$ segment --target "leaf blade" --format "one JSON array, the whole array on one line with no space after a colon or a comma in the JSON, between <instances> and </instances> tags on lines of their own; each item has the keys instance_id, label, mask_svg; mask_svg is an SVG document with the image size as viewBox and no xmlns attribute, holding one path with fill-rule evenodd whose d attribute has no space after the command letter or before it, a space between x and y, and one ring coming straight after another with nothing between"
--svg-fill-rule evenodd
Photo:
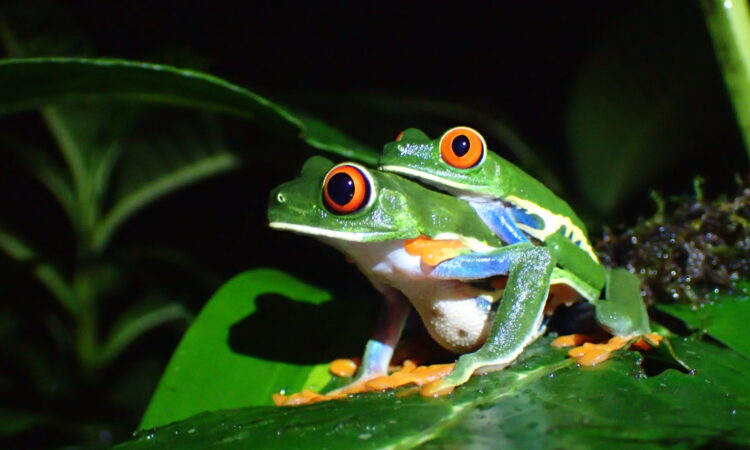
<instances>
[{"instance_id":1,"label":"leaf blade","mask_svg":"<svg viewBox=\"0 0 750 450\"><path fill-rule=\"evenodd\" d=\"M165 194L175 191L184 186L205 178L233 169L239 164L239 160L235 155L228 153L219 153L213 155L209 155L159 176L146 182L121 198L107 213L94 232L93 243L93 248L98 251L105 247L115 231L125 220L136 212Z\"/></svg>"},{"instance_id":2,"label":"leaf blade","mask_svg":"<svg viewBox=\"0 0 750 450\"><path fill-rule=\"evenodd\" d=\"M183 419L201 411L240 407L249 404L267 405L271 403L271 394L285 388L293 390L301 389L316 365L302 365L273 361L236 352L230 345L230 328L257 310L256 298L264 294L275 293L300 301L317 305L328 301L331 297L328 293L298 280L281 272L269 269L255 269L238 275L221 287L208 302L186 333L172 357L144 416L139 428L149 428ZM271 339L283 337L268 336Z\"/></svg>"},{"instance_id":3,"label":"leaf blade","mask_svg":"<svg viewBox=\"0 0 750 450\"><path fill-rule=\"evenodd\" d=\"M224 112L249 119L262 118L265 123L288 129L297 128L301 138L314 147L371 164L376 163L378 155L374 150L361 144L338 130L311 116L297 112L220 78L205 73L164 65L113 59L73 58L54 57L0 60L0 114L32 109L53 103L91 98L116 99L168 104Z\"/></svg>"}]
</instances>

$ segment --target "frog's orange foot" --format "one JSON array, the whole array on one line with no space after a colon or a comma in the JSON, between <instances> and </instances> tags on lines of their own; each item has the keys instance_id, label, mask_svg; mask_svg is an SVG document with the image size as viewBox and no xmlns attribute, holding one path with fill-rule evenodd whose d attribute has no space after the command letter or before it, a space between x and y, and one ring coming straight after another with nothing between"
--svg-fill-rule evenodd
<instances>
[{"instance_id":1,"label":"frog's orange foot","mask_svg":"<svg viewBox=\"0 0 750 450\"><path fill-rule=\"evenodd\" d=\"M659 346L661 342L664 338L657 333L648 333L643 335L637 340L631 344L631 347L635 347L637 349L646 351Z\"/></svg>"},{"instance_id":2,"label":"frog's orange foot","mask_svg":"<svg viewBox=\"0 0 750 450\"><path fill-rule=\"evenodd\" d=\"M320 394L308 389L302 391L302 392L294 394L288 396L280 393L276 393L272 395L273 400L276 406L298 406L343 398L349 395L368 391L367 383L363 381L359 381L348 385L326 394Z\"/></svg>"},{"instance_id":3,"label":"frog's orange foot","mask_svg":"<svg viewBox=\"0 0 750 450\"><path fill-rule=\"evenodd\" d=\"M407 359L401 369L387 376L378 377L367 382L367 385L370 390L385 390L411 384L419 386L433 382L442 378L447 375L452 371L455 364L441 364L426 366L418 366Z\"/></svg>"},{"instance_id":4,"label":"frog's orange foot","mask_svg":"<svg viewBox=\"0 0 750 450\"><path fill-rule=\"evenodd\" d=\"M551 344L553 347L560 348L564 348L576 346L580 346L588 342L595 342L599 339L597 335L581 334L572 334L570 335L566 335L560 336L554 339Z\"/></svg>"},{"instance_id":5,"label":"frog's orange foot","mask_svg":"<svg viewBox=\"0 0 750 450\"><path fill-rule=\"evenodd\" d=\"M598 343L586 342L584 338L573 338L564 336L553 341L553 345L559 340L558 347L564 347L570 345L562 345L572 342L576 346L579 340L582 344L575 347L568 351L568 355L576 360L577 363L583 366L593 366L609 359L614 351L629 347L633 347L643 350L649 350L653 347L658 346L663 337L655 333L648 333L641 336L615 336L611 338L605 343Z\"/></svg>"},{"instance_id":6,"label":"frog's orange foot","mask_svg":"<svg viewBox=\"0 0 750 450\"><path fill-rule=\"evenodd\" d=\"M453 370L454 364L443 364L427 366L418 366L407 359L400 369L387 376L383 376L368 380L355 382L327 394L319 394L309 390L287 396L279 393L273 395L274 403L278 406L296 406L343 398L353 394L372 391L382 391L410 384L414 384L419 386L439 380ZM337 360L332 363L332 371L339 366L349 367L348 360Z\"/></svg>"},{"instance_id":7,"label":"frog's orange foot","mask_svg":"<svg viewBox=\"0 0 750 450\"><path fill-rule=\"evenodd\" d=\"M331 362L329 366L329 371L333 374L340 377L352 377L355 373L357 369L358 365L356 361L352 359L337 359Z\"/></svg>"},{"instance_id":8,"label":"frog's orange foot","mask_svg":"<svg viewBox=\"0 0 750 450\"><path fill-rule=\"evenodd\" d=\"M416 256L420 256L422 261L431 266L435 266L442 262L453 258L465 252L467 247L459 240L434 240L425 236L421 236L417 238L406 240L404 246L405 250L411 255Z\"/></svg>"},{"instance_id":9,"label":"frog's orange foot","mask_svg":"<svg viewBox=\"0 0 750 450\"><path fill-rule=\"evenodd\" d=\"M609 359L614 351L618 350L627 346L632 341L632 337L625 337L615 336L605 343L599 343L599 344L587 342L580 346L572 348L568 353L569 356L575 359L577 363L583 366L593 366Z\"/></svg>"}]
</instances>

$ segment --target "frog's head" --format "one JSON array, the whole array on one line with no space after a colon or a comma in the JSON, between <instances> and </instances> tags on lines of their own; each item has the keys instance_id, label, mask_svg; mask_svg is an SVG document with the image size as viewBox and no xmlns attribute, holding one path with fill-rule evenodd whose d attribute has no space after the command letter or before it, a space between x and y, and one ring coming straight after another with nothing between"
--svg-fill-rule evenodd
<instances>
[{"instance_id":1,"label":"frog's head","mask_svg":"<svg viewBox=\"0 0 750 450\"><path fill-rule=\"evenodd\" d=\"M446 131L439 139L432 140L418 129L408 129L399 134L395 141L386 144L379 162L381 170L398 173L424 182L457 195L470 194L486 194L486 180L501 180L502 174L501 158L489 151L482 135L471 127L459 126Z\"/></svg>"},{"instance_id":2,"label":"frog's head","mask_svg":"<svg viewBox=\"0 0 750 450\"><path fill-rule=\"evenodd\" d=\"M305 163L300 176L279 186L270 193L268 216L271 228L288 230L304 234L348 241L375 242L416 237L420 234L417 224L418 217L412 215L408 212L418 207L402 184L411 182L395 175L370 170L351 162L335 165L328 159L315 155Z\"/></svg>"}]
</instances>

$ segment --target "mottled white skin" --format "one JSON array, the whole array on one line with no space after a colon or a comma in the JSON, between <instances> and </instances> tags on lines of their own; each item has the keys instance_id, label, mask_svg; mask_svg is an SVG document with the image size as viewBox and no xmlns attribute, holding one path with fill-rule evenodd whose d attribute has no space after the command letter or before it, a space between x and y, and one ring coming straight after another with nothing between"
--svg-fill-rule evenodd
<instances>
[{"instance_id":1,"label":"mottled white skin","mask_svg":"<svg viewBox=\"0 0 750 450\"><path fill-rule=\"evenodd\" d=\"M500 297L500 292L489 292L458 280L441 280L430 277L431 267L421 262L421 257L408 254L404 248L404 240L397 240L371 243L346 241L319 237L319 239L343 252L353 260L360 270L380 292L386 293L389 287L400 291L416 309L432 338L447 350L457 353L466 353L477 349L484 343L492 323L492 314L488 305Z\"/></svg>"}]
</instances>

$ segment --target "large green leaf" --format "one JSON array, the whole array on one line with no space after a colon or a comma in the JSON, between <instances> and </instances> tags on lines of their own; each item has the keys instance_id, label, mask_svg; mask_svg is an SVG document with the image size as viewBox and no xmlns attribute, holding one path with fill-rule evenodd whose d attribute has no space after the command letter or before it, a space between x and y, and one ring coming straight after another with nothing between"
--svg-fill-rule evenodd
<instances>
[{"instance_id":1,"label":"large green leaf","mask_svg":"<svg viewBox=\"0 0 750 450\"><path fill-rule=\"evenodd\" d=\"M168 121L161 122L159 131L135 129L131 136L117 143L118 151L122 153L116 165L111 169L94 169L92 176L97 180L108 177L107 173L112 170L114 180L110 185L111 201L93 230L92 247L96 250L103 249L121 224L145 206L158 199L185 186L220 173L236 168L240 162L238 157L224 146L223 141L212 134L212 120L195 121L186 117L180 122L172 123Z\"/></svg>"},{"instance_id":2,"label":"large green leaf","mask_svg":"<svg viewBox=\"0 0 750 450\"><path fill-rule=\"evenodd\" d=\"M750 159L750 18L748 12L747 2L726 0L702 0L701 3L717 57L721 66L725 82L734 107L736 119L745 142L746 150Z\"/></svg>"},{"instance_id":3,"label":"large green leaf","mask_svg":"<svg viewBox=\"0 0 750 450\"><path fill-rule=\"evenodd\" d=\"M732 349L750 358L750 340L748 336L747 327L750 320L750 282L743 282L735 293L719 295L707 302L698 306L693 306L681 304L659 304L657 308L678 318L687 324L689 328L707 333Z\"/></svg>"},{"instance_id":4,"label":"large green leaf","mask_svg":"<svg viewBox=\"0 0 750 450\"><path fill-rule=\"evenodd\" d=\"M112 59L61 58L0 59L0 114L42 107L49 104L67 101L77 101L87 98L128 100L171 104L224 112L251 119L261 118L264 123L287 129L287 135L295 129L305 141L314 147L367 163L376 163L377 153L321 121L310 116L270 101L246 89L205 73L156 64Z\"/></svg>"},{"instance_id":5,"label":"large green leaf","mask_svg":"<svg viewBox=\"0 0 750 450\"><path fill-rule=\"evenodd\" d=\"M447 398L425 399L409 388L385 394L365 394L350 399L301 407L256 407L207 413L158 429L141 431L135 439L118 448L364 448L597 448L648 448L750 445L750 396L746 387L746 375L750 369L750 360L713 344L690 339L674 339L675 348L695 370L695 374L687 374L670 369L656 376L648 377L639 366L641 355L628 351L600 367L583 369L572 364L563 351L551 348L547 337L529 348L510 369L474 378Z\"/></svg>"},{"instance_id":6,"label":"large green leaf","mask_svg":"<svg viewBox=\"0 0 750 450\"><path fill-rule=\"evenodd\" d=\"M323 387L330 379L326 365L302 364L271 360L260 355L253 355L240 349L243 343L234 342L233 334L242 334L242 328L253 325L242 321L259 308L258 298L266 294L273 302L280 296L318 306L331 298L329 294L281 272L265 269L257 269L240 274L228 282L211 298L188 330L175 352L161 380L141 423L141 428L151 427L176 421L200 412L251 405L271 405L271 394L285 389L295 391L312 386ZM268 333L261 338L270 341L279 340L279 345L305 347L290 339L295 331L287 328L285 323L264 323ZM309 340L314 340L313 331L310 330ZM315 328L321 324L311 323ZM290 323L296 322L290 317Z\"/></svg>"}]
</instances>

